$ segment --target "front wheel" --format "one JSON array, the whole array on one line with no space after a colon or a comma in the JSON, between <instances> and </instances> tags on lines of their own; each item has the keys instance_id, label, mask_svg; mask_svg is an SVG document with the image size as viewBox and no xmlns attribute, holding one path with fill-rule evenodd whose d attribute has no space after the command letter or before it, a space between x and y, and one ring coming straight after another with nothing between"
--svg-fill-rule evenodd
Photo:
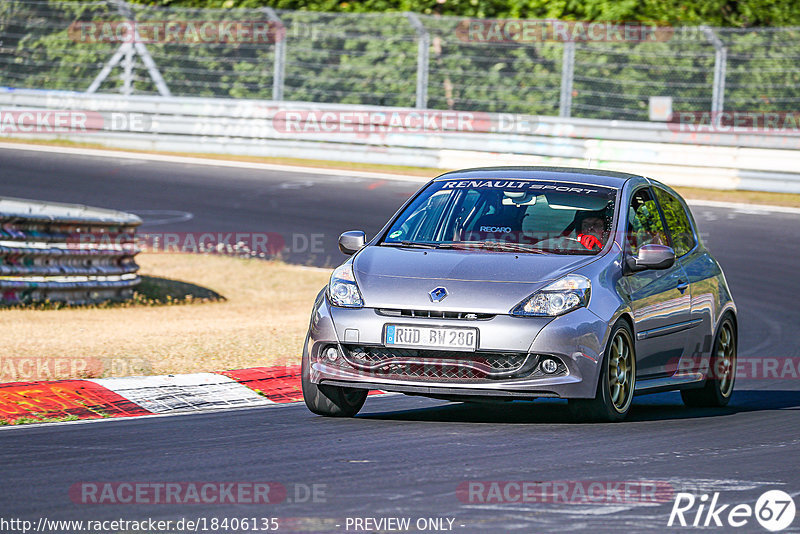
<instances>
[{"instance_id":1,"label":"front wheel","mask_svg":"<svg viewBox=\"0 0 800 534\"><path fill-rule=\"evenodd\" d=\"M735 374L737 363L737 353L735 328L731 319L727 316L723 321L715 338L709 370L709 374L703 387L698 389L681 390L681 396L685 405L691 407L722 407L727 405L732 394L735 378Z\"/></svg>"},{"instance_id":2,"label":"front wheel","mask_svg":"<svg viewBox=\"0 0 800 534\"><path fill-rule=\"evenodd\" d=\"M309 356L304 353L301 365L301 382L304 401L309 410L318 415L337 417L351 417L357 414L364 404L369 390L342 387L329 385L320 385L312 383L310 379Z\"/></svg>"},{"instance_id":3,"label":"front wheel","mask_svg":"<svg viewBox=\"0 0 800 534\"><path fill-rule=\"evenodd\" d=\"M635 385L636 362L632 331L626 322L621 321L614 327L604 354L603 364L598 381L596 396L592 399L569 399L569 408L574 417L581 421L604 422L615 422L622 421L628 414L632 401Z\"/></svg>"}]
</instances>

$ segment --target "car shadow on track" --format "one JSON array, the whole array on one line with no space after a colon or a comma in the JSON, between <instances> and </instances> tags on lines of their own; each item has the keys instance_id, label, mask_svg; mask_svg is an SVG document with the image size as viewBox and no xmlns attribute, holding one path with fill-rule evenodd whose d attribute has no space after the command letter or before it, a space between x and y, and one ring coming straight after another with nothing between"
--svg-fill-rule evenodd
<instances>
[{"instance_id":1,"label":"car shadow on track","mask_svg":"<svg viewBox=\"0 0 800 534\"><path fill-rule=\"evenodd\" d=\"M432 422L456 422L516 424L572 424L576 422L569 412L566 401L544 399L536 402L518 402L483 404L479 403L450 403L399 411L372 413L363 413L357 417L361 419ZM726 416L744 412L800 409L800 390L736 390L730 404L722 408L690 408L683 405L679 393L673 392L636 397L630 413L622 424L647 421L693 419L698 418Z\"/></svg>"}]
</instances>

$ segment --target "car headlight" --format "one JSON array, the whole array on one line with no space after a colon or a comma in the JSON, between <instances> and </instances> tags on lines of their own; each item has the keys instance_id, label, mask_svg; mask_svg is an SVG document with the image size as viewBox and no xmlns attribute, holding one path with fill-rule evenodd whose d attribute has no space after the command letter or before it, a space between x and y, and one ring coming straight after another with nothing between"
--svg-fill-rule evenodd
<instances>
[{"instance_id":1,"label":"car headlight","mask_svg":"<svg viewBox=\"0 0 800 534\"><path fill-rule=\"evenodd\" d=\"M545 316L554 317L568 312L588 304L591 290L591 284L589 279L583 276L573 274L564 277L544 287L517 305L510 313L516 316Z\"/></svg>"},{"instance_id":2,"label":"car headlight","mask_svg":"<svg viewBox=\"0 0 800 534\"><path fill-rule=\"evenodd\" d=\"M355 280L352 263L348 261L334 270L331 276L328 288L328 296L332 304L336 306L356 308L363 307L363 300Z\"/></svg>"}]
</instances>

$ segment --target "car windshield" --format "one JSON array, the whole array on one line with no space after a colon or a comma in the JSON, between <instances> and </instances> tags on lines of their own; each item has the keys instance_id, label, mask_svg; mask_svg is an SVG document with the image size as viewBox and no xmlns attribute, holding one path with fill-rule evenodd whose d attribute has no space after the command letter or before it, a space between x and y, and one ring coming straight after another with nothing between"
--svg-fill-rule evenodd
<instances>
[{"instance_id":1,"label":"car windshield","mask_svg":"<svg viewBox=\"0 0 800 534\"><path fill-rule=\"evenodd\" d=\"M593 185L533 180L505 179L438 180L426 188L398 217L384 236L380 244L384 246L475 249L508 252L571 254L596 254L604 247L610 233L616 195L616 189Z\"/></svg>"}]
</instances>

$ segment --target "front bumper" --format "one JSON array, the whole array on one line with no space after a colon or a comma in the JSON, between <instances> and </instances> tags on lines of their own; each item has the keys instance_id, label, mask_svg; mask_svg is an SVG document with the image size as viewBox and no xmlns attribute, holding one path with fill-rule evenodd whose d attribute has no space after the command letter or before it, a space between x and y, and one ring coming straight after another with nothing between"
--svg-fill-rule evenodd
<instances>
[{"instance_id":1,"label":"front bumper","mask_svg":"<svg viewBox=\"0 0 800 534\"><path fill-rule=\"evenodd\" d=\"M472 320L458 319L405 317L399 318L382 315L374 308L347 309L330 306L322 292L315 304L304 357L309 359L309 379L314 383L368 389L375 389L444 398L476 398L527 399L539 397L574 398L591 398L595 396L608 324L584 307L557 318L524 318L502 315ZM479 329L479 344L477 352L456 354L433 351L402 351L413 355L404 359L396 358L379 373L354 364L354 350L373 349L378 352L387 350L383 345L384 327L386 323L427 326L469 326ZM460 371L471 367L457 358L492 357L499 354L520 357L527 362L515 372L490 376ZM543 374L537 364L548 355L560 362L558 372L551 375ZM335 362L329 361L322 352L334 346L340 355ZM387 367L403 372L387 372ZM460 372L448 372L455 368Z\"/></svg>"}]
</instances>

